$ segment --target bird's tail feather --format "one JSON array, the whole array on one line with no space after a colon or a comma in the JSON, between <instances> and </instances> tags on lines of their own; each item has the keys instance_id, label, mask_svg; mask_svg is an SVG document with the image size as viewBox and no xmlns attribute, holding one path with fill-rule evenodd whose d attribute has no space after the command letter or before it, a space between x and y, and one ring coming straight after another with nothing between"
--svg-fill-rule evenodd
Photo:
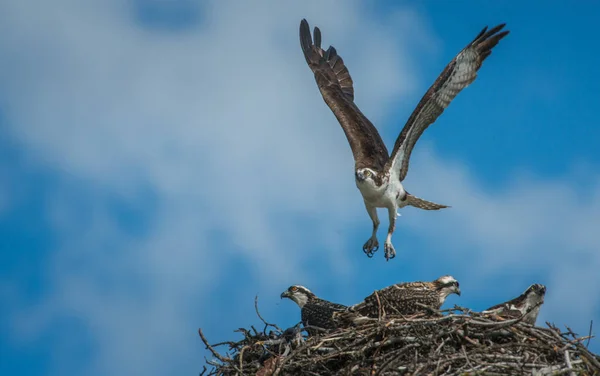
<instances>
[{"instance_id":1,"label":"bird's tail feather","mask_svg":"<svg viewBox=\"0 0 600 376\"><path fill-rule=\"evenodd\" d=\"M438 210L444 208L449 208L450 206L439 204L422 199L410 194L407 191L407 205L408 205L425 210Z\"/></svg>"},{"instance_id":2,"label":"bird's tail feather","mask_svg":"<svg viewBox=\"0 0 600 376\"><path fill-rule=\"evenodd\" d=\"M349 325L359 325L365 322L372 321L376 321L376 319L369 318L361 315L355 312L350 309L333 313L333 320L341 327L345 327Z\"/></svg>"}]
</instances>

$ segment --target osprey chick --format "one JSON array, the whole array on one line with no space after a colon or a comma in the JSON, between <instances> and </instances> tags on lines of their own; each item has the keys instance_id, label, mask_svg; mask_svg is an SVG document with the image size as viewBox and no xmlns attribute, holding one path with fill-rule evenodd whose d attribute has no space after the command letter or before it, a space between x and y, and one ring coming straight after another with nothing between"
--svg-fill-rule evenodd
<instances>
[{"instance_id":1,"label":"osprey chick","mask_svg":"<svg viewBox=\"0 0 600 376\"><path fill-rule=\"evenodd\" d=\"M524 292L519 296L506 302L492 306L481 313L489 313L498 315L505 318L512 319L525 315L522 321L531 325L535 325L541 306L544 302L544 298L546 290L545 286L541 284L533 284Z\"/></svg>"},{"instance_id":2,"label":"osprey chick","mask_svg":"<svg viewBox=\"0 0 600 376\"><path fill-rule=\"evenodd\" d=\"M407 174L411 152L420 136L442 113L459 92L474 81L483 62L491 53L492 49L509 31L500 32L505 24L499 25L488 31L486 26L476 38L457 54L445 68L422 98L404 126L397 139L390 155L377 130L354 102L354 93L353 82L348 70L343 61L331 45L326 51L321 48L321 33L318 27L314 27L314 43L307 20L303 19L300 24L300 43L307 63L314 74L315 80L324 100L333 112L343 129L351 148L355 163L355 182L362 195L366 209L372 221L372 234L362 249L370 258L379 249L377 233L380 222L375 208L387 208L389 218L389 225L384 247L386 260L395 257L396 252L390 240L394 231L398 209L408 205L427 210L437 210L448 207L418 198L408 193L402 183Z\"/></svg>"},{"instance_id":3,"label":"osprey chick","mask_svg":"<svg viewBox=\"0 0 600 376\"><path fill-rule=\"evenodd\" d=\"M348 311L356 313L362 316L373 318L377 318L381 315L411 315L416 313L425 311L427 309L423 305L430 307L433 309L439 309L450 294L456 294L460 296L459 282L453 277L449 276L443 276L431 282L410 282L395 284L374 292L366 298L360 303L353 306L349 307Z\"/></svg>"},{"instance_id":4,"label":"osprey chick","mask_svg":"<svg viewBox=\"0 0 600 376\"><path fill-rule=\"evenodd\" d=\"M332 319L333 313L337 311L342 311L348 308L344 305L330 302L319 298L306 287L299 285L292 285L279 296L282 298L288 298L294 301L301 309L301 318L302 322L305 327L310 326L325 329L334 329L338 326ZM316 333L316 330L306 329L311 336Z\"/></svg>"}]
</instances>

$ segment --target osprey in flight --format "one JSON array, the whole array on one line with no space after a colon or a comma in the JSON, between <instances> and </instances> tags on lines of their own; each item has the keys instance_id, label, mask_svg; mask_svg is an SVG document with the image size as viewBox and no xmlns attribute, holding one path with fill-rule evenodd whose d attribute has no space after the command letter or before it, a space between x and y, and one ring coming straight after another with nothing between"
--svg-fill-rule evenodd
<instances>
[{"instance_id":1,"label":"osprey in flight","mask_svg":"<svg viewBox=\"0 0 600 376\"><path fill-rule=\"evenodd\" d=\"M461 294L458 281L454 277L447 275L439 278L431 282L410 282L395 284L375 292L367 297L360 303L350 307L347 311L365 317L376 318L387 315L410 315L427 310L424 306L439 309L450 294ZM335 314L335 319L341 321L348 320L349 316L345 314ZM354 321L354 317L349 319Z\"/></svg>"},{"instance_id":2,"label":"osprey in flight","mask_svg":"<svg viewBox=\"0 0 600 376\"><path fill-rule=\"evenodd\" d=\"M288 298L294 301L301 309L301 318L302 322L305 327L315 327L323 329L335 329L337 325L332 318L334 312L346 310L347 306L327 301L319 298L306 287L298 285L293 285L281 294L281 298ZM315 334L316 330L306 329L310 336Z\"/></svg>"},{"instance_id":3,"label":"osprey in flight","mask_svg":"<svg viewBox=\"0 0 600 376\"><path fill-rule=\"evenodd\" d=\"M545 286L541 284L533 284L524 292L519 296L513 299L503 303L495 305L482 312L483 313L489 313L498 315L505 318L517 318L525 315L523 322L533 325L535 325L541 306L544 302L544 298L546 290Z\"/></svg>"},{"instance_id":4,"label":"osprey in flight","mask_svg":"<svg viewBox=\"0 0 600 376\"><path fill-rule=\"evenodd\" d=\"M370 258L379 247L376 234L380 223L377 214L376 208L388 208L389 226L384 246L386 260L395 257L395 251L391 239L394 230L398 209L408 205L427 210L438 210L447 206L423 200L408 193L401 182L406 178L411 153L418 139L428 126L432 124L461 90L473 82L482 63L491 53L492 48L510 32L502 31L504 24L499 25L488 31L486 26L476 38L455 56L424 95L411 115L398 137L390 156L377 130L354 102L354 93L353 82L346 66L334 47L330 46L326 51L321 48L321 32L317 26L314 30L314 43L307 20L303 19L300 24L300 44L309 67L313 72L318 86L323 98L340 123L349 142L355 161L355 182L363 197L366 209L373 223L372 235L362 248Z\"/></svg>"}]
</instances>

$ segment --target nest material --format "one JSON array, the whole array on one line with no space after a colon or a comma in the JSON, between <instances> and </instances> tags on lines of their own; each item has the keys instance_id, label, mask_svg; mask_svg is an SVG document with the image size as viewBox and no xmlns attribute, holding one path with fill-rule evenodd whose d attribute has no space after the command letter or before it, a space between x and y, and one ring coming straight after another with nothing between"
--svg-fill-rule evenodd
<instances>
[{"instance_id":1,"label":"nest material","mask_svg":"<svg viewBox=\"0 0 600 376\"><path fill-rule=\"evenodd\" d=\"M504 320L496 316L483 315L456 306L444 315L438 313L420 314L410 317L391 316L380 320L374 319L304 339L299 326L282 331L275 325L266 323L263 331L239 329L245 336L241 341L222 343L212 346L207 341L200 328L199 335L216 360L207 360L210 370L205 367L203 374L212 375L445 375L600 375L600 358L588 351L584 342L592 336L579 337L568 328L564 332L547 322L545 328L537 327L521 322L521 318ZM214 347L229 346L229 355L221 355ZM277 330L267 334L266 330L270 326Z\"/></svg>"}]
</instances>

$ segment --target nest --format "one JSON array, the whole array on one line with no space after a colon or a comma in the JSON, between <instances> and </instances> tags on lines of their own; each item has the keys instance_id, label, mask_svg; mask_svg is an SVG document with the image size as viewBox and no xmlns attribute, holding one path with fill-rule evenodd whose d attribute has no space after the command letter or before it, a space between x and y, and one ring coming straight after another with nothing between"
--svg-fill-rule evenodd
<instances>
[{"instance_id":1,"label":"nest","mask_svg":"<svg viewBox=\"0 0 600 376\"><path fill-rule=\"evenodd\" d=\"M263 332L254 329L239 329L245 338L236 342L227 342L210 345L199 328L200 338L216 359L208 360L201 375L369 375L525 375L600 375L600 358L586 349L592 334L581 338L568 327L563 332L548 322L544 328L522 323L520 318L505 320L497 316L484 315L456 306L451 310L422 313L411 317L391 316L381 319L369 319L359 324L305 338L299 325L284 330L263 320L257 310L258 315L265 325ZM227 355L220 354L215 348L228 346Z\"/></svg>"}]
</instances>

